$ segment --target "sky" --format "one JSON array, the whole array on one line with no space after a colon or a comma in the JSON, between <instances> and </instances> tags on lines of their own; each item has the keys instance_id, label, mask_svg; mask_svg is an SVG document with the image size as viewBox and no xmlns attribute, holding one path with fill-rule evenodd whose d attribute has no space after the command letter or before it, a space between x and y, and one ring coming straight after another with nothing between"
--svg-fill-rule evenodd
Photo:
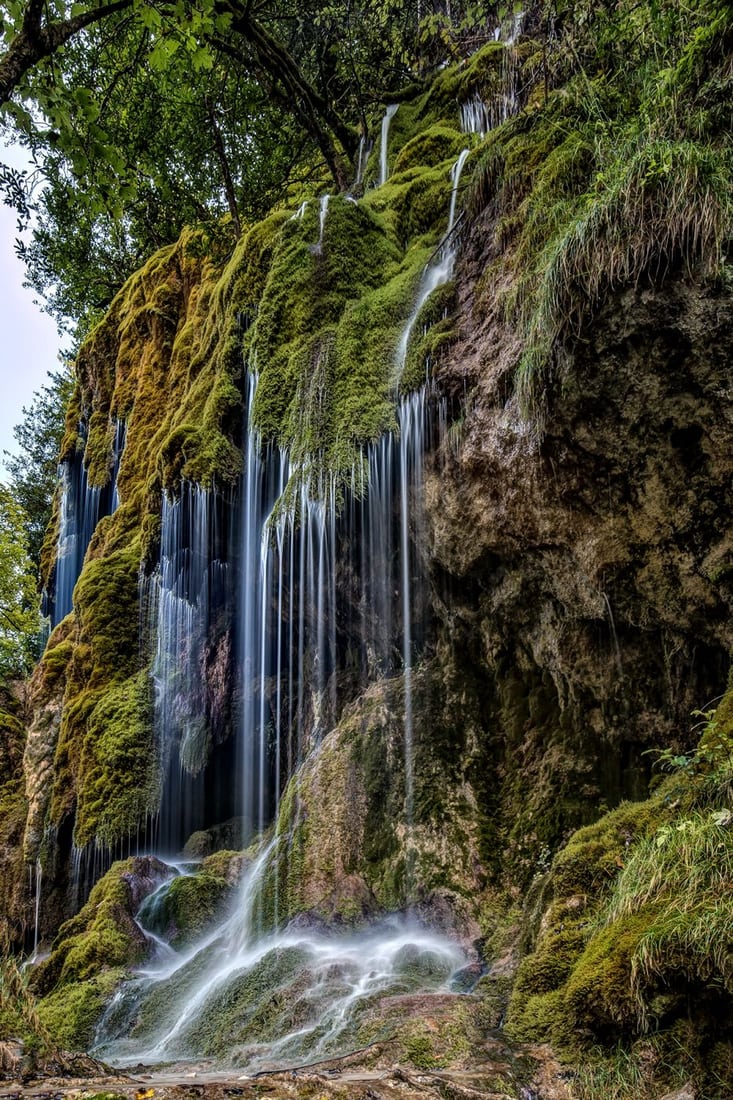
<instances>
[{"instance_id":1,"label":"sky","mask_svg":"<svg viewBox=\"0 0 733 1100\"><path fill-rule=\"evenodd\" d=\"M18 237L15 212L0 203L0 480L7 474L2 463L4 450L18 451L12 429L23 418L22 409L32 401L33 395L45 382L48 371L57 369L62 341L57 332L56 322L35 303L35 293L22 285L25 277L25 268L14 252L14 241ZM0 160L18 167L26 166L22 150L10 149L0 144Z\"/></svg>"}]
</instances>

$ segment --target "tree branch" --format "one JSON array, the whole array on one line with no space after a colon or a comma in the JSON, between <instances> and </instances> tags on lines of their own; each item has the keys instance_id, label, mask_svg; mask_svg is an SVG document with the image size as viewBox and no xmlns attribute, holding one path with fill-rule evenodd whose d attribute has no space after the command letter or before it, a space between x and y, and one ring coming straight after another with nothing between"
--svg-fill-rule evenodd
<instances>
[{"instance_id":1,"label":"tree branch","mask_svg":"<svg viewBox=\"0 0 733 1100\"><path fill-rule=\"evenodd\" d=\"M232 16L231 30L245 38L251 48L256 66L273 82L281 86L291 110L297 114L307 131L319 147L338 188L343 191L347 184L347 173L334 143L334 136L352 163L359 143L355 129L346 125L331 105L306 78L287 48L280 43L251 15L249 5L240 3L236 0L220 0L221 8Z\"/></svg>"},{"instance_id":2,"label":"tree branch","mask_svg":"<svg viewBox=\"0 0 733 1100\"><path fill-rule=\"evenodd\" d=\"M42 23L43 0L29 0L24 13L22 27L7 49L0 57L0 106L6 103L25 75L40 61L50 57L71 38L87 27L131 6L133 0L118 0L89 10L67 20L53 22L44 27Z\"/></svg>"}]
</instances>

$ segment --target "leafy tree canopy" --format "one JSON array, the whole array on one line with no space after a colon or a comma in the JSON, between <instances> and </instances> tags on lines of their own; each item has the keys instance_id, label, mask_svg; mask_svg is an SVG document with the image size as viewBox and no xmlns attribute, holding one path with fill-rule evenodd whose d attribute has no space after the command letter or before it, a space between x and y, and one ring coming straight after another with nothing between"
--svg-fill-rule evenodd
<instances>
[{"instance_id":1,"label":"leafy tree canopy","mask_svg":"<svg viewBox=\"0 0 733 1100\"><path fill-rule=\"evenodd\" d=\"M59 370L48 374L48 383L35 393L31 405L23 408L23 421L13 429L19 449L17 454L5 453L5 464L10 476L12 493L22 516L28 553L35 569L39 569L42 543L51 515L52 503L57 481L58 456L64 432L65 413L74 385L74 378L69 370Z\"/></svg>"},{"instance_id":2,"label":"leafy tree canopy","mask_svg":"<svg viewBox=\"0 0 733 1100\"><path fill-rule=\"evenodd\" d=\"M194 0L76 0L7 0L0 29L0 104L4 129L27 147L39 172L24 180L7 168L0 176L0 192L26 215L31 184L37 221L29 246L18 245L27 262L31 286L47 296L55 316L92 324L121 283L153 249L176 238L184 224L210 225L220 234L224 215L231 243L245 222L260 217L293 183L328 172L337 186L344 187L353 174L354 158L372 104L386 98L416 74L419 19L445 12L442 0L426 5L424 0L305 0ZM464 7L454 3L452 18L459 18ZM484 18L494 5L479 5Z\"/></svg>"},{"instance_id":3,"label":"leafy tree canopy","mask_svg":"<svg viewBox=\"0 0 733 1100\"><path fill-rule=\"evenodd\" d=\"M26 548L25 530L26 516L11 491L0 483L0 683L24 676L30 669L36 656L41 625L33 567Z\"/></svg>"}]
</instances>

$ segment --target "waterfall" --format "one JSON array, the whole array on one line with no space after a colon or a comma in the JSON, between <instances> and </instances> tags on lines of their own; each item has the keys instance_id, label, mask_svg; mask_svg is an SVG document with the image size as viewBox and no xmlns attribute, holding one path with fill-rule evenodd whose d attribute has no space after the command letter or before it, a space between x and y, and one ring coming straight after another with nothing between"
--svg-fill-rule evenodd
<instances>
[{"instance_id":1,"label":"waterfall","mask_svg":"<svg viewBox=\"0 0 733 1100\"><path fill-rule=\"evenodd\" d=\"M278 818L285 786L371 681L394 680L391 698L401 701L404 762L404 906L414 902L415 811L416 667L428 639L428 585L420 548L424 529L423 475L425 456L446 417L429 384L398 401L395 431L364 447L347 478L321 469L317 457L302 463L273 444L263 445L252 418L259 377L251 365L245 372L242 477L238 488L236 529L223 530L221 501L216 493L188 483L162 501L160 564L144 583L154 641L155 726L164 776L154 845L160 853L178 852L192 831L211 828L230 814L241 820L238 848L259 842L230 912L183 951L171 946L153 916L171 883L137 914L152 954L137 977L122 987L105 1014L98 1033L98 1054L121 1064L206 1056L222 1036L227 1054L249 1068L292 1065L347 1047L375 997L446 988L465 958L456 945L419 927L408 917L393 917L358 933L315 932L284 924L278 883L289 880L290 831L300 823L301 802L295 793L290 817L272 839L266 831ZM207 797L218 737L206 689L215 631L225 629L234 639L238 710L219 774L230 800ZM273 981L280 992L270 1035L262 1043L253 1038L248 1025L272 999ZM452 169L447 237L455 226L458 185L466 151ZM456 251L448 240L440 255L441 281L449 277ZM321 197L319 247L323 240L329 197ZM235 621L221 627L232 606Z\"/></svg>"},{"instance_id":2,"label":"waterfall","mask_svg":"<svg viewBox=\"0 0 733 1100\"><path fill-rule=\"evenodd\" d=\"M125 439L125 422L115 422L109 481L104 487L90 486L83 453L63 462L59 467L61 495L53 600L51 604L51 625L55 626L72 610L74 589L82 568L87 549L99 520L114 511L119 503L117 480ZM85 436L85 426L80 424L80 435Z\"/></svg>"},{"instance_id":3,"label":"waterfall","mask_svg":"<svg viewBox=\"0 0 733 1100\"><path fill-rule=\"evenodd\" d=\"M405 903L408 909L414 884L413 671L427 638L427 580L421 557L424 457L446 418L429 385L399 401L396 430L367 446L344 484L334 475L296 465L284 450L263 445L251 420L258 375L246 372L244 458L237 533L222 531L216 494L185 482L178 497L162 501L160 566L147 583L155 621L156 726L166 767L155 842L158 850L179 850L188 830L206 825L201 788L191 788L189 738L202 749L200 722L209 717L202 691L214 613L232 603L232 575L238 576L237 638L241 702L236 765L226 775L237 796L246 844L277 817L284 785L370 680L395 677L404 706ZM393 916L358 932L314 931L278 919L280 860L289 858L288 822L282 831L260 846L227 913L182 950L166 941L165 898L175 875L142 905L137 917L151 953L137 975L119 989L98 1026L95 1053L120 1065L214 1056L248 1068L285 1067L339 1053L351 1046L377 998L450 990L452 978L467 960L456 944L419 926L410 916ZM257 1027L267 1012L269 1032L258 1038ZM298 823L301 810L296 795L290 829Z\"/></svg>"},{"instance_id":4,"label":"waterfall","mask_svg":"<svg viewBox=\"0 0 733 1100\"><path fill-rule=\"evenodd\" d=\"M300 205L294 214L290 217L289 221L302 221L308 206L308 200L304 200Z\"/></svg>"},{"instance_id":5,"label":"waterfall","mask_svg":"<svg viewBox=\"0 0 733 1100\"><path fill-rule=\"evenodd\" d=\"M461 128L464 132L478 134L481 138L516 114L520 106L518 81L519 73L516 53L514 46L523 26L524 12L518 12L503 21L496 30L496 40L504 43L505 47L501 61L501 89L487 104L478 93L460 107Z\"/></svg>"},{"instance_id":6,"label":"waterfall","mask_svg":"<svg viewBox=\"0 0 733 1100\"><path fill-rule=\"evenodd\" d=\"M177 498L164 497L162 506L160 565L150 580L142 578L141 604L149 608L154 649L152 672L154 687L154 721L161 771L161 796L156 847L163 853L175 853L190 834L204 827L210 819L206 804L207 783L215 782L207 767L218 739L216 700L210 697L220 677L227 675L211 638L212 621L226 604L229 594L228 531L221 518L222 502L215 493L184 481Z\"/></svg>"},{"instance_id":7,"label":"waterfall","mask_svg":"<svg viewBox=\"0 0 733 1100\"><path fill-rule=\"evenodd\" d=\"M56 625L73 609L73 591L80 573L88 545L100 517L100 488L88 486L87 472L82 460L78 458L62 464L58 470L62 487L55 578L55 592L51 625Z\"/></svg>"},{"instance_id":8,"label":"waterfall","mask_svg":"<svg viewBox=\"0 0 733 1100\"><path fill-rule=\"evenodd\" d=\"M380 175L379 182L380 186L387 182L388 176L388 140L390 124L391 120L397 111L399 106L398 104L392 104L387 107L382 120L381 129L380 162Z\"/></svg>"},{"instance_id":9,"label":"waterfall","mask_svg":"<svg viewBox=\"0 0 733 1100\"><path fill-rule=\"evenodd\" d=\"M419 286L414 307L400 337L395 358L395 386L399 386L405 366L410 338L416 322L424 305L434 291L449 281L452 275L457 253L456 243L452 238L455 222L458 189L462 170L469 153L469 149L464 149L451 169L451 191L448 222L446 232L433 260L429 263L424 272Z\"/></svg>"}]
</instances>

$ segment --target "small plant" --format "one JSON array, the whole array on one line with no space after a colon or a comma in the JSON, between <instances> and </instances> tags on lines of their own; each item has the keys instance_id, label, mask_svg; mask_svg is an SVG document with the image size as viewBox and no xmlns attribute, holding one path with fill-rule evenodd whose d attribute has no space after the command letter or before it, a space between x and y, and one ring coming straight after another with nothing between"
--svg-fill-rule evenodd
<instances>
[{"instance_id":1,"label":"small plant","mask_svg":"<svg viewBox=\"0 0 733 1100\"><path fill-rule=\"evenodd\" d=\"M730 704L726 695L718 708L692 711L693 716L700 719L697 727L703 730L697 748L685 754L671 748L646 750L655 756L655 763L660 771L672 773L683 779L686 787L702 802L709 804L721 803L733 805L733 737L731 733L729 716Z\"/></svg>"}]
</instances>

